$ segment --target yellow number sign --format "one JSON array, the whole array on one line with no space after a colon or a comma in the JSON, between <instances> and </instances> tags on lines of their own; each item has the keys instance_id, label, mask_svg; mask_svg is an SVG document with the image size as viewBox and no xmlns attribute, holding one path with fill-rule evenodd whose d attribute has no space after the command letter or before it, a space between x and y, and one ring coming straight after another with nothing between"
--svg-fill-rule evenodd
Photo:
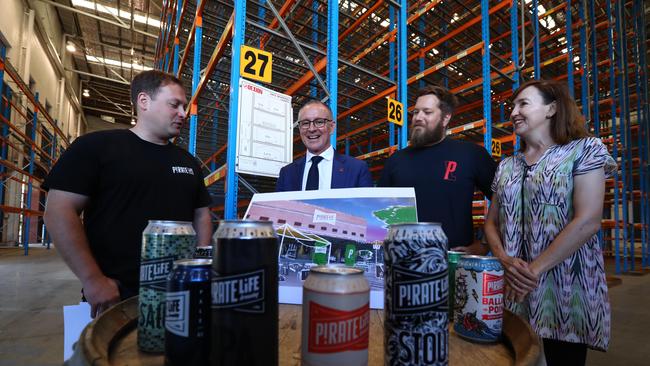
<instances>
[{"instance_id":1,"label":"yellow number sign","mask_svg":"<svg viewBox=\"0 0 650 366\"><path fill-rule=\"evenodd\" d=\"M240 71L241 75L247 78L269 83L272 81L272 53L247 46L241 46L240 63Z\"/></svg>"},{"instance_id":2,"label":"yellow number sign","mask_svg":"<svg viewBox=\"0 0 650 366\"><path fill-rule=\"evenodd\" d=\"M492 138L491 148L491 152L493 156L497 157L501 157L502 155L501 143L499 140L493 139Z\"/></svg>"},{"instance_id":3,"label":"yellow number sign","mask_svg":"<svg viewBox=\"0 0 650 366\"><path fill-rule=\"evenodd\" d=\"M404 117L403 108L403 104L394 99L388 98L387 111L387 117L388 121L403 127Z\"/></svg>"}]
</instances>

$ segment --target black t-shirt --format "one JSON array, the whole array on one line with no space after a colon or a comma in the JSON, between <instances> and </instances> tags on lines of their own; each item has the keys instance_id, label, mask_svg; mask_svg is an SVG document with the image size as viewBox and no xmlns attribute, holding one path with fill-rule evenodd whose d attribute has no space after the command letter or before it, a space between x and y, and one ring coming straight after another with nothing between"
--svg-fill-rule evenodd
<instances>
[{"instance_id":1,"label":"black t-shirt","mask_svg":"<svg viewBox=\"0 0 650 366\"><path fill-rule=\"evenodd\" d=\"M448 238L449 247L470 245L473 241L472 210L473 194L477 186L489 199L491 192L490 186L495 173L496 165L485 149L473 143L446 138L441 142L432 146L420 148L407 147L394 153L386 162L378 186L383 187L414 187L416 193L418 220L422 222L440 222Z\"/></svg>"},{"instance_id":2,"label":"black t-shirt","mask_svg":"<svg viewBox=\"0 0 650 366\"><path fill-rule=\"evenodd\" d=\"M204 184L200 166L195 158L186 151L173 144L159 145L145 141L129 130L111 130L87 134L76 139L59 159L45 180L44 189L54 189L76 193L90 197L84 212L84 224L91 251L99 266L105 275L118 280L128 289L137 290L139 282L139 270L142 233L149 220L166 220L193 221L195 209L208 206L210 202L210 197Z\"/></svg>"}]
</instances>

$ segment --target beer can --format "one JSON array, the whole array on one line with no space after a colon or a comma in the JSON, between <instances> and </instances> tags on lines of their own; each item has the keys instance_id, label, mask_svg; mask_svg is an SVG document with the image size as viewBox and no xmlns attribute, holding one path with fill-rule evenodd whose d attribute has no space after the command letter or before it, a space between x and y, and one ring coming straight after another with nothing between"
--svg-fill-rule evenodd
<instances>
[{"instance_id":1,"label":"beer can","mask_svg":"<svg viewBox=\"0 0 650 366\"><path fill-rule=\"evenodd\" d=\"M303 286L302 335L302 365L316 366L341 365L359 366L368 364L368 348L370 321L369 294L371 289L362 269L343 266L319 266L312 269Z\"/></svg>"},{"instance_id":2,"label":"beer can","mask_svg":"<svg viewBox=\"0 0 650 366\"><path fill-rule=\"evenodd\" d=\"M448 265L449 294L448 298L449 308L449 321L453 322L454 317L455 299L455 274L458 262L460 260L461 256L466 254L464 252L452 251L447 251Z\"/></svg>"},{"instance_id":3,"label":"beer can","mask_svg":"<svg viewBox=\"0 0 650 366\"><path fill-rule=\"evenodd\" d=\"M190 222L150 220L143 233L141 253L139 300L139 311L137 341L139 349L148 352L163 352L165 345L164 338L165 334L164 319L165 297L167 279L173 268L173 262L178 259L189 258L193 255L196 245L196 234Z\"/></svg>"},{"instance_id":4,"label":"beer can","mask_svg":"<svg viewBox=\"0 0 650 366\"><path fill-rule=\"evenodd\" d=\"M174 262L174 269L168 278L167 285L165 315L165 366L203 366L208 364L209 360L210 339L211 281L212 259L182 259Z\"/></svg>"},{"instance_id":5,"label":"beer can","mask_svg":"<svg viewBox=\"0 0 650 366\"><path fill-rule=\"evenodd\" d=\"M456 287L455 306L456 310L454 328L455 332L461 337L471 341L488 343L497 341L501 338L503 311L503 301L504 271L499 261L494 257L471 255L463 255L459 261L456 271Z\"/></svg>"},{"instance_id":6,"label":"beer can","mask_svg":"<svg viewBox=\"0 0 650 366\"><path fill-rule=\"evenodd\" d=\"M215 244L213 261L212 296L212 331L211 366L229 365L278 365L278 264L279 246L271 221L222 221L214 235Z\"/></svg>"},{"instance_id":7,"label":"beer can","mask_svg":"<svg viewBox=\"0 0 650 366\"><path fill-rule=\"evenodd\" d=\"M447 248L447 238L439 223L413 223L390 225L385 243L385 278L384 361L385 365L448 365L448 280L446 252Z\"/></svg>"}]
</instances>

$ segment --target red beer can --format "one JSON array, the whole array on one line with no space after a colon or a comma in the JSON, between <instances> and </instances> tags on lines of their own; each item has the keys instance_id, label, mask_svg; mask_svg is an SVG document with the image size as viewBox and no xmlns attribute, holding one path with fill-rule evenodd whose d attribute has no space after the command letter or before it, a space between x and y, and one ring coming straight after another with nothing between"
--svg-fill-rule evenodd
<instances>
[{"instance_id":1,"label":"red beer can","mask_svg":"<svg viewBox=\"0 0 650 366\"><path fill-rule=\"evenodd\" d=\"M316 365L320 366L331 365L341 366L368 365L368 347L370 323L369 293L370 288L362 269L342 266L319 266L312 268L308 277L303 286L302 357L302 365Z\"/></svg>"}]
</instances>

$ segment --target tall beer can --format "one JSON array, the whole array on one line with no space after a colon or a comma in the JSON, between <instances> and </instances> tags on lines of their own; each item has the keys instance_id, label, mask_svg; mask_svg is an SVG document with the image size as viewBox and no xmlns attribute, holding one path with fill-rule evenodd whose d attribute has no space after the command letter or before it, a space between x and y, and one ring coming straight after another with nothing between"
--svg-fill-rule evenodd
<instances>
[{"instance_id":1,"label":"tall beer can","mask_svg":"<svg viewBox=\"0 0 650 366\"><path fill-rule=\"evenodd\" d=\"M164 316L166 284L168 275L173 270L173 261L184 258L191 258L195 250L196 244L196 235L191 222L150 220L143 233L143 239L141 253L139 300L139 310L137 340L139 349L148 352L163 352L165 344L164 340L165 330Z\"/></svg>"},{"instance_id":2,"label":"tall beer can","mask_svg":"<svg viewBox=\"0 0 650 366\"><path fill-rule=\"evenodd\" d=\"M498 341L501 337L503 312L504 270L497 258L484 256L470 255L464 255L460 259L456 273L456 309L454 329L459 336L472 341L486 343Z\"/></svg>"},{"instance_id":3,"label":"tall beer can","mask_svg":"<svg viewBox=\"0 0 650 366\"><path fill-rule=\"evenodd\" d=\"M371 289L364 275L363 269L343 266L318 266L311 269L310 273L303 286L302 335L302 365L315 366L366 366L368 362L368 347L370 322L369 294Z\"/></svg>"},{"instance_id":4,"label":"tall beer can","mask_svg":"<svg viewBox=\"0 0 650 366\"><path fill-rule=\"evenodd\" d=\"M271 222L263 221L221 221L214 237L215 243L213 263L212 294L212 333L211 364L215 366L238 365L278 365L278 242Z\"/></svg>"},{"instance_id":5,"label":"tall beer can","mask_svg":"<svg viewBox=\"0 0 650 366\"><path fill-rule=\"evenodd\" d=\"M169 277L167 283L165 318L165 366L206 366L209 361L210 340L211 284L212 259L182 259L174 262L174 268Z\"/></svg>"},{"instance_id":6,"label":"tall beer can","mask_svg":"<svg viewBox=\"0 0 650 366\"><path fill-rule=\"evenodd\" d=\"M385 340L384 344L385 350L384 360L385 365L448 365L448 288L447 257L447 238L439 223L391 224L385 244L385 315L384 328Z\"/></svg>"}]
</instances>

